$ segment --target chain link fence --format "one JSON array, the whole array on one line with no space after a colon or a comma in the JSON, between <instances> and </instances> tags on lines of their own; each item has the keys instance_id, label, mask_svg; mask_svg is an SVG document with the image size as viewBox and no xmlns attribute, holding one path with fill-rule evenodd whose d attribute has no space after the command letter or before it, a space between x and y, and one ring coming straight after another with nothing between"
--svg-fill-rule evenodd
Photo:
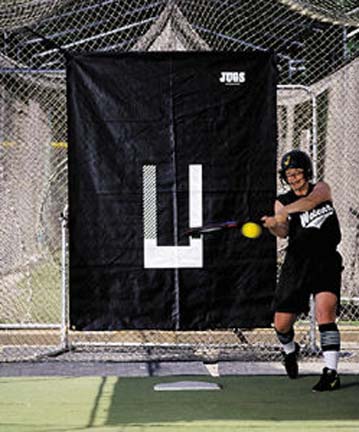
<instances>
[{"instance_id":1,"label":"chain link fence","mask_svg":"<svg viewBox=\"0 0 359 432\"><path fill-rule=\"evenodd\" d=\"M278 91L278 156L293 148L300 148L309 152L315 160L316 178L326 180L331 186L343 233L340 250L344 258L343 289L343 305L339 322L342 332L343 350L346 359L358 359L359 341L359 166L359 78L359 9L356 1L234 0L121 1L117 0L95 1L6 1L0 0L0 339L0 361L18 361L63 353L59 358L73 360L150 360L157 359L207 360L228 359L251 360L271 360L279 358L279 348L272 329L240 329L199 332L126 331L108 332L77 332L67 327L66 312L67 308L66 257L61 249L67 233L60 216L67 203L67 143L65 77L63 50L74 51L224 50L229 51L264 50L273 49L277 52L280 77ZM296 325L297 338L307 359L317 355L316 332L309 317L303 315ZM278 242L278 268L284 255L285 242Z\"/></svg>"}]
</instances>

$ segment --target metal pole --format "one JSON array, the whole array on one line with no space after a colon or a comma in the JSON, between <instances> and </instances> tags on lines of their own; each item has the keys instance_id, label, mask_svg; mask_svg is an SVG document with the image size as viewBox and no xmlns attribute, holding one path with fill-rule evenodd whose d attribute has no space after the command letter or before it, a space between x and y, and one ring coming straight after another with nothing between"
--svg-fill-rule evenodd
<instances>
[{"instance_id":1,"label":"metal pole","mask_svg":"<svg viewBox=\"0 0 359 432\"><path fill-rule=\"evenodd\" d=\"M315 184L318 180L318 144L317 111L317 104L316 95L313 93L311 93L312 99L312 150L313 172L313 180ZM310 300L310 333L309 337L310 343L310 350L314 355L318 350L316 339L317 334L316 333L315 307L315 300L314 295L311 295Z\"/></svg>"},{"instance_id":2,"label":"metal pole","mask_svg":"<svg viewBox=\"0 0 359 432\"><path fill-rule=\"evenodd\" d=\"M318 137L317 114L317 104L316 95L312 93L311 95L312 97L312 149L313 171L313 181L316 182L318 181Z\"/></svg>"},{"instance_id":3,"label":"metal pole","mask_svg":"<svg viewBox=\"0 0 359 432\"><path fill-rule=\"evenodd\" d=\"M61 344L63 349L68 349L68 313L67 278L67 239L68 217L68 206L66 205L60 219L61 219L61 233L62 237L61 262L61 305L62 306L61 313Z\"/></svg>"}]
</instances>

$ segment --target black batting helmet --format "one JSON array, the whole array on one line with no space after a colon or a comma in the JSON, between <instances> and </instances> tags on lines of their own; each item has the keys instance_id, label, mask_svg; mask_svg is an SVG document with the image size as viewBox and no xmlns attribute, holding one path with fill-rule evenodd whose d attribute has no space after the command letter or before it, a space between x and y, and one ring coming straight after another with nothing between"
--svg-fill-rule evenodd
<instances>
[{"instance_id":1,"label":"black batting helmet","mask_svg":"<svg viewBox=\"0 0 359 432\"><path fill-rule=\"evenodd\" d=\"M283 155L281 162L281 168L279 172L281 179L287 182L285 174L286 170L292 168L298 168L303 169L304 175L307 180L311 180L313 176L313 169L311 160L309 156L304 152L300 150L293 150Z\"/></svg>"}]
</instances>

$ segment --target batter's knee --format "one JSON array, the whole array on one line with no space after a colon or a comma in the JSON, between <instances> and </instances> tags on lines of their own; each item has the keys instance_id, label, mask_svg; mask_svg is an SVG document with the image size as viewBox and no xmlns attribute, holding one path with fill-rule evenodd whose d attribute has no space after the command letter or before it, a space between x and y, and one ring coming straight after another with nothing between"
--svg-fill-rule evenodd
<instances>
[{"instance_id":1,"label":"batter's knee","mask_svg":"<svg viewBox=\"0 0 359 432\"><path fill-rule=\"evenodd\" d=\"M334 293L328 292L320 292L315 297L315 313L318 324L322 324L330 322L335 322L336 318L337 304L337 297Z\"/></svg>"},{"instance_id":2,"label":"batter's knee","mask_svg":"<svg viewBox=\"0 0 359 432\"><path fill-rule=\"evenodd\" d=\"M320 307L322 308L317 308L316 313L316 319L318 324L321 324L331 322L335 322L336 318L336 308L334 307L324 308L326 307Z\"/></svg>"}]
</instances>

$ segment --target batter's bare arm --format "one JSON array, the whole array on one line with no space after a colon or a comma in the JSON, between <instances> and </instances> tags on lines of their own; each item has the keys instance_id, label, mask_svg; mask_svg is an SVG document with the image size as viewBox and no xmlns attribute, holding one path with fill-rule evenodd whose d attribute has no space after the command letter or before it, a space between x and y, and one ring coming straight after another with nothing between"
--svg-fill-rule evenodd
<instances>
[{"instance_id":1,"label":"batter's bare arm","mask_svg":"<svg viewBox=\"0 0 359 432\"><path fill-rule=\"evenodd\" d=\"M275 214L274 216L264 216L260 219L263 221L263 226L267 228L272 234L281 238L287 237L289 229L288 216L283 205L276 199L274 208Z\"/></svg>"},{"instance_id":2,"label":"batter's bare arm","mask_svg":"<svg viewBox=\"0 0 359 432\"><path fill-rule=\"evenodd\" d=\"M301 198L298 200L286 206L281 210L289 214L298 212L302 212L310 210L314 208L319 204L323 202L332 200L331 192L330 188L328 184L324 182L318 182L315 186L312 192L305 197Z\"/></svg>"}]
</instances>

